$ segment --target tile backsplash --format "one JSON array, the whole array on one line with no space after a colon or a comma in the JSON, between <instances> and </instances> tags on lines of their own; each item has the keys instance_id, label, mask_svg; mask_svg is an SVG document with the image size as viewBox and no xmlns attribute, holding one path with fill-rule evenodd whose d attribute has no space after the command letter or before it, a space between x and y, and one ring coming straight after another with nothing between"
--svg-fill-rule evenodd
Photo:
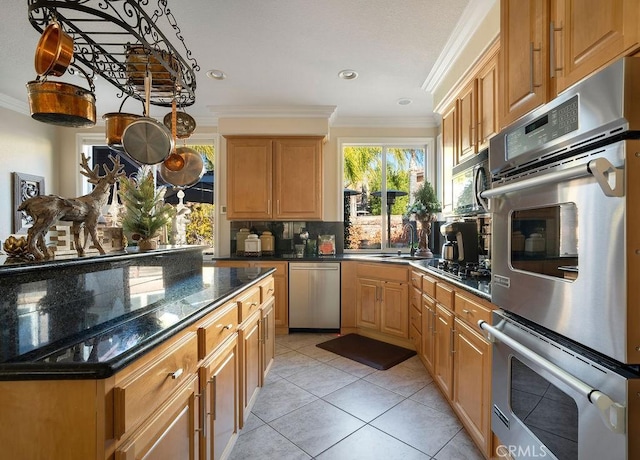
<instances>
[{"instance_id":1,"label":"tile backsplash","mask_svg":"<svg viewBox=\"0 0 640 460\"><path fill-rule=\"evenodd\" d=\"M294 244L298 244L302 241L299 236L301 229L305 228L309 233L309 240L317 240L318 236L328 234L335 235L336 251L337 254L342 254L344 249L344 222L312 221L305 222L297 221L292 222L272 221L233 221L230 228L231 236L230 246L231 254L236 254L236 235L241 228L248 228L258 235L266 230L271 231L275 238L275 250L276 256L280 256L294 253Z\"/></svg>"}]
</instances>

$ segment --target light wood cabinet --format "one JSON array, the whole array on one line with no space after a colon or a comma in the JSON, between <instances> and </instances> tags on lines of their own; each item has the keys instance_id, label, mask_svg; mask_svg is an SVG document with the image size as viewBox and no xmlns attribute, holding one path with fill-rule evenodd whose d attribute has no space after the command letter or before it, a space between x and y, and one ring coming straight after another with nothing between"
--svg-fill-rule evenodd
<instances>
[{"instance_id":1,"label":"light wood cabinet","mask_svg":"<svg viewBox=\"0 0 640 460\"><path fill-rule=\"evenodd\" d=\"M268 138L262 137L228 136L227 141L227 219L232 220L322 220L322 137L288 137Z\"/></svg>"},{"instance_id":2,"label":"light wood cabinet","mask_svg":"<svg viewBox=\"0 0 640 460\"><path fill-rule=\"evenodd\" d=\"M262 332L262 339L263 349L261 358L262 364L261 368L262 372L262 382L263 386L267 375L275 359L275 319L274 298L272 297L261 306Z\"/></svg>"},{"instance_id":3,"label":"light wood cabinet","mask_svg":"<svg viewBox=\"0 0 640 460\"><path fill-rule=\"evenodd\" d=\"M420 356L427 370L430 374L434 374L435 346L435 301L426 294L422 294L422 314L421 318L422 324L422 339L421 352Z\"/></svg>"},{"instance_id":4,"label":"light wood cabinet","mask_svg":"<svg viewBox=\"0 0 640 460\"><path fill-rule=\"evenodd\" d=\"M441 175L443 179L443 213L449 213L453 212L453 197L452 172L457 160L458 148L456 122L457 120L457 104L455 101L448 109L443 112L442 127L443 159Z\"/></svg>"},{"instance_id":5,"label":"light wood cabinet","mask_svg":"<svg viewBox=\"0 0 640 460\"><path fill-rule=\"evenodd\" d=\"M640 47L640 11L637 0L586 0L578 2L574 0L501 0L501 37L500 72L501 126L505 127L533 109L549 101L572 85L618 58L634 54Z\"/></svg>"},{"instance_id":6,"label":"light wood cabinet","mask_svg":"<svg viewBox=\"0 0 640 460\"><path fill-rule=\"evenodd\" d=\"M409 340L409 269L405 266L386 264L377 264L359 263L356 269L356 325L359 332L369 336L402 346L413 345Z\"/></svg>"},{"instance_id":7,"label":"light wood cabinet","mask_svg":"<svg viewBox=\"0 0 640 460\"><path fill-rule=\"evenodd\" d=\"M436 304L436 312L434 329L435 333L434 354L434 379L438 384L444 395L451 401L453 394L453 356L454 352L453 347L453 338L454 318L452 313L441 305Z\"/></svg>"},{"instance_id":8,"label":"light wood cabinet","mask_svg":"<svg viewBox=\"0 0 640 460\"><path fill-rule=\"evenodd\" d=\"M146 460L181 459L196 460L198 456L198 438L195 431L199 425L197 417L199 413L196 400L198 378L193 373L184 385L180 388L135 431L128 438L124 443L117 447L115 454L115 460Z\"/></svg>"},{"instance_id":9,"label":"light wood cabinet","mask_svg":"<svg viewBox=\"0 0 640 460\"><path fill-rule=\"evenodd\" d=\"M234 330L234 334L217 349L204 361L199 370L203 425L200 435L201 451L200 460L220 459L228 453L234 445L239 429L239 372L238 337Z\"/></svg>"},{"instance_id":10,"label":"light wood cabinet","mask_svg":"<svg viewBox=\"0 0 640 460\"><path fill-rule=\"evenodd\" d=\"M640 40L640 6L636 0L556 0L552 12L552 20L550 32L552 37L552 72L556 78L556 89L558 94L595 70L621 56L633 54L638 48Z\"/></svg>"},{"instance_id":11,"label":"light wood cabinet","mask_svg":"<svg viewBox=\"0 0 640 460\"><path fill-rule=\"evenodd\" d=\"M261 333L260 324L261 320L260 311L256 310L255 314L243 322L238 330L240 349L241 374L240 385L240 428L242 428L250 412L250 408L255 401L262 379L261 360L260 356L261 348Z\"/></svg>"},{"instance_id":12,"label":"light wood cabinet","mask_svg":"<svg viewBox=\"0 0 640 460\"><path fill-rule=\"evenodd\" d=\"M533 109L548 101L551 93L549 73L549 36L548 29L550 21L548 0L501 0L501 30L500 69L499 74L501 93L501 126L505 127Z\"/></svg>"},{"instance_id":13,"label":"light wood cabinet","mask_svg":"<svg viewBox=\"0 0 640 460\"><path fill-rule=\"evenodd\" d=\"M252 267L268 268L272 267L276 270L273 274L275 303L274 308L275 334L288 334L288 262L270 261L258 261L218 260L213 263L218 267L237 267L241 268Z\"/></svg>"},{"instance_id":14,"label":"light wood cabinet","mask_svg":"<svg viewBox=\"0 0 640 460\"><path fill-rule=\"evenodd\" d=\"M477 106L476 97L476 80L472 79L460 92L458 96L458 105L459 117L458 121L459 135L459 142L458 155L456 163L460 163L474 155L477 151L477 144L476 140L477 132L477 114L476 110Z\"/></svg>"},{"instance_id":15,"label":"light wood cabinet","mask_svg":"<svg viewBox=\"0 0 640 460\"><path fill-rule=\"evenodd\" d=\"M455 352L454 362L453 399L452 403L457 414L462 419L467 431L485 455L490 451L491 437L491 345L464 322L456 318L454 328L455 332L453 348Z\"/></svg>"},{"instance_id":16,"label":"light wood cabinet","mask_svg":"<svg viewBox=\"0 0 640 460\"><path fill-rule=\"evenodd\" d=\"M489 147L489 139L499 132L498 87L498 47L496 46L489 54L488 61L479 71L476 78L477 94L477 135L475 139L477 146L476 152L480 152Z\"/></svg>"}]
</instances>

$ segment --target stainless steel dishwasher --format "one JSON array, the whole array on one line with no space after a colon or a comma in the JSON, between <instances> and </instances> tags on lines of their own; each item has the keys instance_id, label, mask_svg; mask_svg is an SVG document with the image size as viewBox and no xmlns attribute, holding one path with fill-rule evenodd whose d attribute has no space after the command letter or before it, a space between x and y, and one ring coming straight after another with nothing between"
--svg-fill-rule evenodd
<instances>
[{"instance_id":1,"label":"stainless steel dishwasher","mask_svg":"<svg viewBox=\"0 0 640 460\"><path fill-rule=\"evenodd\" d=\"M339 331L340 325L340 263L328 262L289 262L289 331L317 331L332 332Z\"/></svg>"}]
</instances>

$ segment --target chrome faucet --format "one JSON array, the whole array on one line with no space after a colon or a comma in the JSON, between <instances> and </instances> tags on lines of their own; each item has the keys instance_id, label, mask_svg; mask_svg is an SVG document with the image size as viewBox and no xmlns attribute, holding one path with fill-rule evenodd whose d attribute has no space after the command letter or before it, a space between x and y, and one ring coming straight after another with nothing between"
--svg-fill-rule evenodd
<instances>
[{"instance_id":1,"label":"chrome faucet","mask_svg":"<svg viewBox=\"0 0 640 460\"><path fill-rule=\"evenodd\" d=\"M414 247L414 230L413 226L409 223L403 225L403 230L405 230L408 228L410 240L410 255L412 258L415 254L416 250Z\"/></svg>"}]
</instances>

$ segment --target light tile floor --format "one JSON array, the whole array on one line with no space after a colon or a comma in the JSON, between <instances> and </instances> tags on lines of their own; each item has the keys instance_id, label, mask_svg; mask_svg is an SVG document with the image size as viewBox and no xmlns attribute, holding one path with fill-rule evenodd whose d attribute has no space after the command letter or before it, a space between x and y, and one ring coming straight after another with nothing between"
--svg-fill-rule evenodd
<instances>
[{"instance_id":1,"label":"light tile floor","mask_svg":"<svg viewBox=\"0 0 640 460\"><path fill-rule=\"evenodd\" d=\"M277 337L275 362L230 456L231 459L268 460L272 459L371 460L377 459L428 460L479 460L483 459L417 356L384 371L379 371L316 347L316 344L336 337L335 334L298 334Z\"/></svg>"}]
</instances>

